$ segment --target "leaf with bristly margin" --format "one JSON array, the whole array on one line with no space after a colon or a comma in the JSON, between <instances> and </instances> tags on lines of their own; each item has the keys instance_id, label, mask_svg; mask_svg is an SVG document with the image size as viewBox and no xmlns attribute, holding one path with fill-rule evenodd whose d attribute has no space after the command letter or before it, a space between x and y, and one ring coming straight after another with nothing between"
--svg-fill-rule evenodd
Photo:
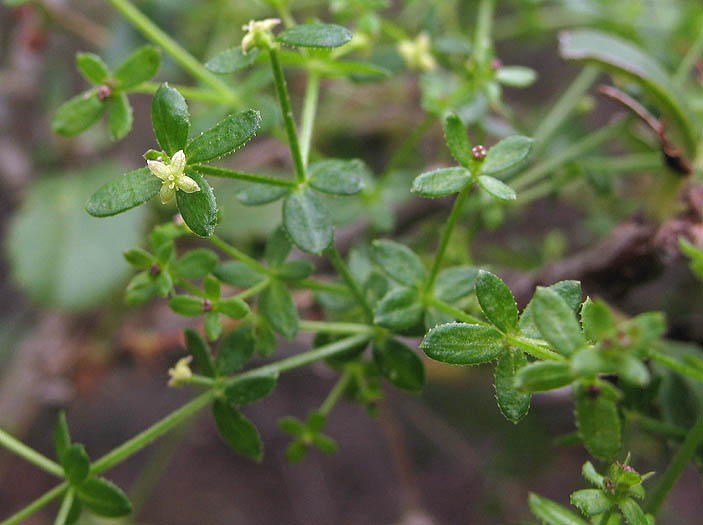
<instances>
[{"instance_id":1,"label":"leaf with bristly margin","mask_svg":"<svg viewBox=\"0 0 703 525\"><path fill-rule=\"evenodd\" d=\"M503 334L494 328L478 325L462 323L449 323L437 326L428 332L420 346L427 356L434 360L449 364L462 365L475 365L491 361L501 355L505 348Z\"/></svg>"},{"instance_id":2,"label":"leaf with bristly margin","mask_svg":"<svg viewBox=\"0 0 703 525\"><path fill-rule=\"evenodd\" d=\"M507 86L521 88L527 87L533 84L537 78L537 73L532 68L521 66L504 66L497 70L495 74L495 79L500 83Z\"/></svg>"},{"instance_id":3,"label":"leaf with bristly margin","mask_svg":"<svg viewBox=\"0 0 703 525\"><path fill-rule=\"evenodd\" d=\"M186 169L186 174L196 182L200 189L192 193L187 193L181 190L177 190L176 194L176 198L179 211L186 225L196 234L203 237L207 237L213 234L218 220L217 206L212 188L205 179L199 173L192 169Z\"/></svg>"},{"instance_id":4,"label":"leaf with bristly margin","mask_svg":"<svg viewBox=\"0 0 703 525\"><path fill-rule=\"evenodd\" d=\"M403 332L411 329L421 321L424 308L416 289L400 287L389 291L378 303L374 311L374 322L380 326L400 332Z\"/></svg>"},{"instance_id":5,"label":"leaf with bristly margin","mask_svg":"<svg viewBox=\"0 0 703 525\"><path fill-rule=\"evenodd\" d=\"M312 164L309 168L308 173L311 186L317 190L326 193L337 195L353 195L358 193L363 189L362 175L366 168L361 160L357 159L348 160L336 159L327 159Z\"/></svg>"},{"instance_id":6,"label":"leaf with bristly margin","mask_svg":"<svg viewBox=\"0 0 703 525\"><path fill-rule=\"evenodd\" d=\"M472 173L463 167L453 167L451 168L442 168L421 174L414 179L411 191L424 197L440 197L449 195L460 191L466 187L472 180Z\"/></svg>"},{"instance_id":7,"label":"leaf with bristly margin","mask_svg":"<svg viewBox=\"0 0 703 525\"><path fill-rule=\"evenodd\" d=\"M485 175L491 175L502 172L515 167L525 160L528 156L531 150L533 139L525 136L515 135L502 140L490 148L485 158L480 167L480 174Z\"/></svg>"},{"instance_id":8,"label":"leaf with bristly margin","mask_svg":"<svg viewBox=\"0 0 703 525\"><path fill-rule=\"evenodd\" d=\"M532 300L534 304L534 321L543 339L550 343L556 351L567 357L571 355L577 350L584 346L585 342L580 326L571 307L557 292L550 288L538 287Z\"/></svg>"},{"instance_id":9,"label":"leaf with bristly margin","mask_svg":"<svg viewBox=\"0 0 703 525\"><path fill-rule=\"evenodd\" d=\"M122 90L126 90L149 80L157 74L159 68L161 57L158 49L152 46L144 46L133 53L119 66L115 72L114 77L118 84L118 88Z\"/></svg>"},{"instance_id":10,"label":"leaf with bristly margin","mask_svg":"<svg viewBox=\"0 0 703 525\"><path fill-rule=\"evenodd\" d=\"M216 359L217 369L224 375L232 373L238 370L246 364L252 357L255 351L256 343L254 329L251 323L245 322L228 334L224 338Z\"/></svg>"},{"instance_id":11,"label":"leaf with bristly margin","mask_svg":"<svg viewBox=\"0 0 703 525\"><path fill-rule=\"evenodd\" d=\"M548 287L560 295L572 309L575 313L578 311L582 298L582 293L580 281L569 280L565 281L560 281ZM535 339L540 339L541 335L534 321L534 307L532 299L523 311L520 320L520 329L521 335Z\"/></svg>"},{"instance_id":12,"label":"leaf with bristly margin","mask_svg":"<svg viewBox=\"0 0 703 525\"><path fill-rule=\"evenodd\" d=\"M110 133L113 140L119 140L125 137L131 129L133 124L133 111L125 93L119 93L108 98L106 104L108 111L108 118Z\"/></svg>"},{"instance_id":13,"label":"leaf with bristly margin","mask_svg":"<svg viewBox=\"0 0 703 525\"><path fill-rule=\"evenodd\" d=\"M560 32L560 53L564 59L592 62L638 82L662 112L667 123L667 134L672 133L674 142L685 149L690 156L695 152L697 141L697 133L689 118L691 112L684 106L686 98L682 95L666 70L653 58L633 43L616 36L593 30L577 30Z\"/></svg>"},{"instance_id":14,"label":"leaf with bristly margin","mask_svg":"<svg viewBox=\"0 0 703 525\"><path fill-rule=\"evenodd\" d=\"M257 111L252 109L230 115L220 122L191 141L185 149L186 156L190 164L206 162L219 158L234 151L252 138L255 134L261 122L261 114Z\"/></svg>"},{"instance_id":15,"label":"leaf with bristly margin","mask_svg":"<svg viewBox=\"0 0 703 525\"><path fill-rule=\"evenodd\" d=\"M480 305L484 313L490 322L503 332L515 332L518 326L518 311L516 302L508 286L498 276L486 271L480 270L476 282L476 294Z\"/></svg>"},{"instance_id":16,"label":"leaf with bristly margin","mask_svg":"<svg viewBox=\"0 0 703 525\"><path fill-rule=\"evenodd\" d=\"M403 343L395 339L389 339L381 343L373 344L373 354L374 360L382 375L396 387L413 392L420 392L424 385L425 373L422 361L416 352Z\"/></svg>"},{"instance_id":17,"label":"leaf with bristly margin","mask_svg":"<svg viewBox=\"0 0 703 525\"><path fill-rule=\"evenodd\" d=\"M450 113L445 118L443 122L444 137L448 147L452 155L459 164L468 168L472 160L471 150L472 148L466 129L462 120L455 113Z\"/></svg>"},{"instance_id":18,"label":"leaf with bristly margin","mask_svg":"<svg viewBox=\"0 0 703 525\"><path fill-rule=\"evenodd\" d=\"M618 501L618 507L625 518L628 525L649 525L650 523L654 523L653 519L650 521L636 501L631 498L625 498Z\"/></svg>"},{"instance_id":19,"label":"leaf with bristly margin","mask_svg":"<svg viewBox=\"0 0 703 525\"><path fill-rule=\"evenodd\" d=\"M609 308L605 302L599 299L594 301L589 298L583 303L581 310L581 322L586 339L591 342L595 343L613 332L617 328Z\"/></svg>"},{"instance_id":20,"label":"leaf with bristly margin","mask_svg":"<svg viewBox=\"0 0 703 525\"><path fill-rule=\"evenodd\" d=\"M521 368L516 374L514 384L517 389L529 392L537 392L546 391L563 387L573 382L574 378L568 363L557 361L535 361Z\"/></svg>"},{"instance_id":21,"label":"leaf with bristly margin","mask_svg":"<svg viewBox=\"0 0 703 525\"><path fill-rule=\"evenodd\" d=\"M157 140L164 151L170 156L186 147L190 130L190 117L186 101L177 89L170 87L167 83L163 83L156 92L152 100L151 111L152 125Z\"/></svg>"},{"instance_id":22,"label":"leaf with bristly margin","mask_svg":"<svg viewBox=\"0 0 703 525\"><path fill-rule=\"evenodd\" d=\"M622 435L621 422L615 402L609 399L601 392L589 390L578 383L574 389L576 422L585 446L593 456L606 460L611 460L619 453L622 442Z\"/></svg>"},{"instance_id":23,"label":"leaf with bristly margin","mask_svg":"<svg viewBox=\"0 0 703 525\"><path fill-rule=\"evenodd\" d=\"M52 131L60 135L71 137L81 133L90 127L101 117L107 106L97 96L95 90L91 90L80 94L72 98L60 106L52 118Z\"/></svg>"},{"instance_id":24,"label":"leaf with bristly margin","mask_svg":"<svg viewBox=\"0 0 703 525\"><path fill-rule=\"evenodd\" d=\"M288 339L291 340L297 335L299 321L297 309L290 292L285 285L277 281L273 281L261 294L259 298L259 311L271 325L274 329Z\"/></svg>"},{"instance_id":25,"label":"leaf with bristly margin","mask_svg":"<svg viewBox=\"0 0 703 525\"><path fill-rule=\"evenodd\" d=\"M496 396L501 413L510 421L517 423L526 415L529 410L531 399L531 394L523 391L519 391L515 386L515 378L517 371L528 364L527 359L522 351L507 348L497 363L495 374L495 384Z\"/></svg>"},{"instance_id":26,"label":"leaf with bristly margin","mask_svg":"<svg viewBox=\"0 0 703 525\"><path fill-rule=\"evenodd\" d=\"M239 319L243 318L250 313L250 309L247 303L243 299L236 297L222 298L217 304L217 311L233 319Z\"/></svg>"},{"instance_id":27,"label":"leaf with bristly margin","mask_svg":"<svg viewBox=\"0 0 703 525\"><path fill-rule=\"evenodd\" d=\"M422 283L426 277L424 266L419 256L408 247L402 244L391 240L383 239L373 241L372 245L371 256L374 261L388 276L404 286L416 285Z\"/></svg>"},{"instance_id":28,"label":"leaf with bristly margin","mask_svg":"<svg viewBox=\"0 0 703 525\"><path fill-rule=\"evenodd\" d=\"M182 295L177 295L170 298L169 303L170 308L176 313L183 316L198 316L204 314L203 305L203 299L194 296Z\"/></svg>"},{"instance_id":29,"label":"leaf with bristly margin","mask_svg":"<svg viewBox=\"0 0 703 525\"><path fill-rule=\"evenodd\" d=\"M605 512L611 508L614 503L603 490L597 489L584 489L573 492L570 496L570 502L587 516L592 516Z\"/></svg>"},{"instance_id":30,"label":"leaf with bristly margin","mask_svg":"<svg viewBox=\"0 0 703 525\"><path fill-rule=\"evenodd\" d=\"M326 249L333 240L334 230L332 222L326 207L314 191L307 188L293 192L285 199L283 207L283 223L289 236L295 245L301 250L308 253L320 253Z\"/></svg>"},{"instance_id":31,"label":"leaf with bristly margin","mask_svg":"<svg viewBox=\"0 0 703 525\"><path fill-rule=\"evenodd\" d=\"M223 74L233 73L251 66L256 60L259 54L259 48L255 47L249 50L246 54L242 52L241 46L237 46L221 52L205 63L205 67L214 73Z\"/></svg>"},{"instance_id":32,"label":"leaf with bristly margin","mask_svg":"<svg viewBox=\"0 0 703 525\"><path fill-rule=\"evenodd\" d=\"M290 46L303 47L329 48L338 47L350 41L353 36L352 32L342 26L331 24L321 24L307 24L297 25L289 28L280 33L276 38L276 40Z\"/></svg>"},{"instance_id":33,"label":"leaf with bristly margin","mask_svg":"<svg viewBox=\"0 0 703 525\"><path fill-rule=\"evenodd\" d=\"M193 357L196 366L201 374L213 378L216 374L215 362L208 344L198 331L192 329L186 329L184 333L187 349Z\"/></svg>"},{"instance_id":34,"label":"leaf with bristly margin","mask_svg":"<svg viewBox=\"0 0 703 525\"><path fill-rule=\"evenodd\" d=\"M269 266L274 267L281 265L289 255L292 249L292 244L288 235L283 227L279 226L269 237L265 245L264 256Z\"/></svg>"},{"instance_id":35,"label":"leaf with bristly margin","mask_svg":"<svg viewBox=\"0 0 703 525\"><path fill-rule=\"evenodd\" d=\"M263 274L258 272L242 262L232 260L223 262L217 265L212 272L214 276L222 282L236 287L247 288L252 286L260 282L267 277Z\"/></svg>"},{"instance_id":36,"label":"leaf with bristly margin","mask_svg":"<svg viewBox=\"0 0 703 525\"><path fill-rule=\"evenodd\" d=\"M94 513L100 516L115 518L125 516L132 512L132 506L129 500L122 490L114 484L103 478L88 478L75 489L78 497L83 504Z\"/></svg>"},{"instance_id":37,"label":"leaf with bristly margin","mask_svg":"<svg viewBox=\"0 0 703 525\"><path fill-rule=\"evenodd\" d=\"M97 55L93 53L82 52L76 55L76 65L81 74L88 80L95 84L102 84L110 78L111 74L109 69L102 59Z\"/></svg>"},{"instance_id":38,"label":"leaf with bristly margin","mask_svg":"<svg viewBox=\"0 0 703 525\"><path fill-rule=\"evenodd\" d=\"M549 499L545 498L534 493L530 493L528 499L528 506L533 514L546 525L588 525L588 523L577 515L566 508Z\"/></svg>"},{"instance_id":39,"label":"leaf with bristly margin","mask_svg":"<svg viewBox=\"0 0 703 525\"><path fill-rule=\"evenodd\" d=\"M494 197L501 200L516 200L516 192L512 188L501 181L493 177L485 175L477 177L478 184L488 193Z\"/></svg>"},{"instance_id":40,"label":"leaf with bristly margin","mask_svg":"<svg viewBox=\"0 0 703 525\"><path fill-rule=\"evenodd\" d=\"M226 443L237 452L256 461L261 461L263 454L263 448L259 434L252 422L226 401L217 398L212 405L212 410L216 425L221 436Z\"/></svg>"},{"instance_id":41,"label":"leaf with bristly margin","mask_svg":"<svg viewBox=\"0 0 703 525\"><path fill-rule=\"evenodd\" d=\"M151 174L148 168L142 168L127 173L112 180L98 189L88 201L85 207L88 213L96 217L107 217L121 213L139 205L154 197L160 190L162 181Z\"/></svg>"},{"instance_id":42,"label":"leaf with bristly margin","mask_svg":"<svg viewBox=\"0 0 703 525\"><path fill-rule=\"evenodd\" d=\"M247 206L256 206L270 203L279 200L292 191L289 187L266 184L251 183L234 195L238 201Z\"/></svg>"},{"instance_id":43,"label":"leaf with bristly margin","mask_svg":"<svg viewBox=\"0 0 703 525\"><path fill-rule=\"evenodd\" d=\"M70 446L71 444L71 439L67 422L65 411L61 410L58 414L56 423L54 429L54 445L56 456L59 460L60 463L64 455Z\"/></svg>"},{"instance_id":44,"label":"leaf with bristly margin","mask_svg":"<svg viewBox=\"0 0 703 525\"><path fill-rule=\"evenodd\" d=\"M249 404L259 400L265 397L272 392L276 385L278 373L268 374L260 374L248 376L228 385L225 389L224 393L228 401L235 405Z\"/></svg>"},{"instance_id":45,"label":"leaf with bristly margin","mask_svg":"<svg viewBox=\"0 0 703 525\"><path fill-rule=\"evenodd\" d=\"M90 469L90 460L83 445L79 444L73 444L67 448L61 458L61 462L66 479L71 485L79 485L88 477Z\"/></svg>"},{"instance_id":46,"label":"leaf with bristly margin","mask_svg":"<svg viewBox=\"0 0 703 525\"><path fill-rule=\"evenodd\" d=\"M450 303L458 300L466 296L474 290L478 272L477 268L470 266L457 266L443 270L439 273L435 282L433 290L436 297L442 300Z\"/></svg>"}]
</instances>

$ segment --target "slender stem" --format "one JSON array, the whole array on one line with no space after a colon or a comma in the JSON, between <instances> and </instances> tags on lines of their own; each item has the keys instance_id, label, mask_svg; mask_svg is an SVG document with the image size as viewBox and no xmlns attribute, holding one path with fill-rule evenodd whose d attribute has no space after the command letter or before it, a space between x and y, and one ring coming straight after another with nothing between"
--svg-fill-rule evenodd
<instances>
[{"instance_id":1,"label":"slender stem","mask_svg":"<svg viewBox=\"0 0 703 525\"><path fill-rule=\"evenodd\" d=\"M390 174L401 166L406 159L415 149L418 142L426 133L434 123L434 115L428 114L418 126L417 125L410 136L406 138L391 158L386 166L384 175Z\"/></svg>"},{"instance_id":2,"label":"slender stem","mask_svg":"<svg viewBox=\"0 0 703 525\"><path fill-rule=\"evenodd\" d=\"M234 107L238 106L231 100L223 100L222 96L219 92L212 90L207 90L196 87L183 85L168 84L177 89L186 99L220 105L226 104ZM158 83L146 82L128 89L128 93L133 93L154 94L160 86Z\"/></svg>"},{"instance_id":3,"label":"slender stem","mask_svg":"<svg viewBox=\"0 0 703 525\"><path fill-rule=\"evenodd\" d=\"M271 279L265 279L243 291L235 295L234 297L243 300L247 299L256 295L268 287L271 283Z\"/></svg>"},{"instance_id":4,"label":"slender stem","mask_svg":"<svg viewBox=\"0 0 703 525\"><path fill-rule=\"evenodd\" d=\"M364 334L371 335L375 334L377 330L375 327L364 324L356 323L333 322L317 321L306 321L304 320L299 322L299 329L302 331L318 333L341 334Z\"/></svg>"},{"instance_id":5,"label":"slender stem","mask_svg":"<svg viewBox=\"0 0 703 525\"><path fill-rule=\"evenodd\" d=\"M703 381L703 371L699 369L690 366L677 360L676 359L657 350L650 348L648 355L651 359L683 375L690 377L699 381Z\"/></svg>"},{"instance_id":6,"label":"slender stem","mask_svg":"<svg viewBox=\"0 0 703 525\"><path fill-rule=\"evenodd\" d=\"M27 518L48 504L55 499L59 497L67 490L69 486L67 482L63 482L47 492L19 511L0 523L0 525L16 525L22 522Z\"/></svg>"},{"instance_id":7,"label":"slender stem","mask_svg":"<svg viewBox=\"0 0 703 525\"><path fill-rule=\"evenodd\" d=\"M194 57L167 34L157 26L128 0L108 0L114 7L150 40L162 48L179 64L194 77L218 92L225 100L232 104L238 104L238 96L225 82L209 71Z\"/></svg>"},{"instance_id":8,"label":"slender stem","mask_svg":"<svg viewBox=\"0 0 703 525\"><path fill-rule=\"evenodd\" d=\"M309 279L303 279L291 282L291 286L313 290L348 296L351 293L348 287L338 283L326 282Z\"/></svg>"},{"instance_id":9,"label":"slender stem","mask_svg":"<svg viewBox=\"0 0 703 525\"><path fill-rule=\"evenodd\" d=\"M261 184L276 186L292 187L293 188L297 186L296 182L291 180L283 179L261 175L246 173L209 165L197 164L191 167L203 174L246 181Z\"/></svg>"},{"instance_id":10,"label":"slender stem","mask_svg":"<svg viewBox=\"0 0 703 525\"><path fill-rule=\"evenodd\" d=\"M352 370L345 370L336 383L320 407L318 411L319 412L326 416L328 415L344 392L346 388L353 376Z\"/></svg>"},{"instance_id":11,"label":"slender stem","mask_svg":"<svg viewBox=\"0 0 703 525\"><path fill-rule=\"evenodd\" d=\"M540 152L546 144L548 139L568 117L587 91L595 81L600 73L599 69L594 66L586 66L572 82L567 89L561 96L548 113L541 121L533 135L535 142L535 149Z\"/></svg>"},{"instance_id":12,"label":"slender stem","mask_svg":"<svg viewBox=\"0 0 703 525\"><path fill-rule=\"evenodd\" d=\"M674 77L674 83L680 86L684 84L691 70L703 52L703 25L696 39L678 67Z\"/></svg>"},{"instance_id":13,"label":"slender stem","mask_svg":"<svg viewBox=\"0 0 703 525\"><path fill-rule=\"evenodd\" d=\"M646 505L647 512L656 515L668 494L703 440L703 418L699 418L695 424L688 433L682 445L672 459L665 471L658 486L657 486Z\"/></svg>"},{"instance_id":14,"label":"slender stem","mask_svg":"<svg viewBox=\"0 0 703 525\"><path fill-rule=\"evenodd\" d=\"M510 344L519 349L538 359L547 360L564 361L565 357L541 345L536 341L525 337L519 336L507 335L507 340Z\"/></svg>"},{"instance_id":15,"label":"slender stem","mask_svg":"<svg viewBox=\"0 0 703 525\"><path fill-rule=\"evenodd\" d=\"M176 281L176 285L186 290L194 295L202 298L206 298L207 294L202 290L196 286L189 282L184 279L180 279Z\"/></svg>"},{"instance_id":16,"label":"slender stem","mask_svg":"<svg viewBox=\"0 0 703 525\"><path fill-rule=\"evenodd\" d=\"M304 164L301 152L296 128L285 78L282 69L276 48L272 47L269 50L270 61L273 74L275 87L284 120L289 143L289 147L294 163L298 182L304 182L306 178Z\"/></svg>"},{"instance_id":17,"label":"slender stem","mask_svg":"<svg viewBox=\"0 0 703 525\"><path fill-rule=\"evenodd\" d=\"M212 235L208 239L216 246L229 255L237 259L251 267L252 269L269 276L274 276L274 272L270 269L251 257L223 240L216 235Z\"/></svg>"},{"instance_id":18,"label":"slender stem","mask_svg":"<svg viewBox=\"0 0 703 525\"><path fill-rule=\"evenodd\" d=\"M301 136L301 153L304 166L307 167L308 163L315 118L318 103L320 84L320 78L318 73L314 71L309 71L308 76L308 80L305 93L302 113Z\"/></svg>"},{"instance_id":19,"label":"slender stem","mask_svg":"<svg viewBox=\"0 0 703 525\"><path fill-rule=\"evenodd\" d=\"M487 326L488 323L457 308L452 306L430 294L425 294L425 301L427 305L432 306L441 311L453 317L454 319L471 324L477 324Z\"/></svg>"},{"instance_id":20,"label":"slender stem","mask_svg":"<svg viewBox=\"0 0 703 525\"><path fill-rule=\"evenodd\" d=\"M664 168L661 153L655 152L646 152L619 156L595 157L585 158L582 163L589 168L599 170L611 174L622 172L632 172L634 173L643 171L647 172Z\"/></svg>"},{"instance_id":21,"label":"slender stem","mask_svg":"<svg viewBox=\"0 0 703 525\"><path fill-rule=\"evenodd\" d=\"M373 312L363 292L349 270L338 251L333 240L326 252L329 257L332 264L345 282L363 310L369 322L373 322Z\"/></svg>"},{"instance_id":22,"label":"slender stem","mask_svg":"<svg viewBox=\"0 0 703 525\"><path fill-rule=\"evenodd\" d=\"M0 428L0 444L13 453L49 473L61 478L64 478L64 470L60 465L16 439L11 435Z\"/></svg>"},{"instance_id":23,"label":"slender stem","mask_svg":"<svg viewBox=\"0 0 703 525\"><path fill-rule=\"evenodd\" d=\"M438 249L434 259L430 274L425 286L425 292L430 292L433 287L440 268L454 228L457 221L462 211L463 205L472 187L472 183L469 183L461 190L455 200L440 241Z\"/></svg>"},{"instance_id":24,"label":"slender stem","mask_svg":"<svg viewBox=\"0 0 703 525\"><path fill-rule=\"evenodd\" d=\"M491 44L491 34L493 22L493 16L495 4L495 0L481 0L478 10L474 44L475 48L474 57L480 68L486 66L490 56Z\"/></svg>"},{"instance_id":25,"label":"slender stem","mask_svg":"<svg viewBox=\"0 0 703 525\"><path fill-rule=\"evenodd\" d=\"M686 437L687 431L685 428L650 417L635 411L626 410L625 413L627 419L635 423L640 427L651 432L662 434L673 437Z\"/></svg>"},{"instance_id":26,"label":"slender stem","mask_svg":"<svg viewBox=\"0 0 703 525\"><path fill-rule=\"evenodd\" d=\"M74 500L75 494L74 489L70 488L66 493L63 499L58 513L55 520L54 525L64 525L67 519L72 505Z\"/></svg>"}]
</instances>

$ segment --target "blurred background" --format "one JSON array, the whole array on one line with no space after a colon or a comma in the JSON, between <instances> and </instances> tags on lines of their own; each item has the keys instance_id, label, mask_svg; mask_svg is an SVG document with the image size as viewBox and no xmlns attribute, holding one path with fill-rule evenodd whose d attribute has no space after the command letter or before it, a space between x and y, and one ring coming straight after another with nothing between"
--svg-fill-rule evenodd
<instances>
[{"instance_id":1,"label":"blurred background","mask_svg":"<svg viewBox=\"0 0 703 525\"><path fill-rule=\"evenodd\" d=\"M108 219L91 218L82 208L87 198L106 180L143 165L143 152L154 146L148 94L130 94L135 120L132 132L121 142L111 142L104 121L74 140L52 134L49 118L61 103L87 87L74 65L76 51L95 51L113 66L146 41L107 2L82 0L36 0L19 7L0 6L0 359L0 427L52 457L51 433L58 408L65 407L74 438L84 444L92 457L100 456L189 399L188 389L166 388L167 370L185 352L181 332L198 322L177 317L161 299L135 309L124 303L124 287L133 273L120 252L144 242L151 225L170 219L173 210L154 203ZM503 418L495 406L491 367L452 368L425 360L428 379L423 395L405 395L386 388L377 417L370 417L361 406L343 403L331 413L326 431L339 442L340 452L331 458L312 451L299 465L289 465L284 458L288 438L277 429L277 419L287 414L303 418L320 403L334 383L335 372L321 364L285 374L272 396L245 411L260 430L267 451L260 466L236 455L220 441L209 414L203 414L106 475L128 491L137 509L129 523L180 524L320 524L335 523L478 524L530 522L526 495L529 489L567 504L569 492L586 485L578 474L587 456L580 446L558 445L554 438L574 430L571 396L559 393L535 396L530 414L517 427ZM538 81L526 89L505 88L502 96L513 117L478 108L476 133L490 143L516 129L528 134L581 67L561 61L557 49L557 31L566 27L600 27L635 40L666 65L677 64L703 26L703 6L699 0L499 0L495 25L496 53L503 63L529 66L538 72ZM604 240L622 220L639 213L662 166L638 168L612 176L588 163L574 162L561 171L580 174L578 181L516 208L468 210L448 254L453 261L489 265L511 277L534 271ZM373 60L395 73L383 82L324 81L313 145L320 154L363 158L375 173L382 173L391 153L425 117L422 89L415 74L405 72L393 41L378 46ZM410 180L424 170L450 163L439 126L434 124L394 180L409 191L386 191L380 180L374 191L336 210L339 236L348 243L388 233L428 252L451 204L444 200L421 202L409 194ZM240 41L242 23L275 14L267 2L250 0L148 0L135 4L197 57L205 60ZM672 337L691 343L703 343L703 293L684 260L676 260L620 289L595 279L584 283L585 292L604 297L625 314L662 309L669 319ZM477 1L384 1L379 12L413 35L423 31L453 39L455 46L472 37ZM280 222L279 203L250 209L234 200L235 184L227 182L216 187L224 218L218 233L249 253L261 253L265 238ZM23 461L0 450L0 519L10 515L53 486L55 480ZM264 131L231 161L237 170L279 173L290 168L286 146ZM703 513L701 478L692 466L676 485L660 523L696 524ZM262 111L268 131L279 125L269 74L261 67L251 74L227 77L248 106ZM575 119L555 137L552 151L607 122L620 108L592 94L584 98ZM662 470L673 450L631 424L626 441L639 471ZM354 27L353 1L291 0L297 20L316 17ZM217 106L190 102L194 130L206 129L227 111ZM192 81L164 54L157 80L186 84ZM320 307L308 291L295 296L303 318L322 318ZM305 85L303 73L291 70L289 78L296 113ZM281 342L277 357L308 349L311 341L302 336L294 343ZM26 521L33 524L53 523L56 503ZM598 157L619 152L623 146L607 144ZM80 523L101 523L85 513ZM703 103L698 103L695 118L702 118Z\"/></svg>"}]
</instances>

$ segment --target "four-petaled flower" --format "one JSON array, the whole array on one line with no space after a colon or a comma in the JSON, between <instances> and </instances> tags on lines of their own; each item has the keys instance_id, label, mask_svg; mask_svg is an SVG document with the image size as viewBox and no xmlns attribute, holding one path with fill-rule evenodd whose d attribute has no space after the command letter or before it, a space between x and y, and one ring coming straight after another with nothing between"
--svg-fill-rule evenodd
<instances>
[{"instance_id":1,"label":"four-petaled flower","mask_svg":"<svg viewBox=\"0 0 703 525\"><path fill-rule=\"evenodd\" d=\"M242 40L241 47L243 55L252 47L258 45L257 40L266 36L270 33L271 29L280 23L280 19L276 18L271 18L258 21L250 20L248 24L241 27L246 33Z\"/></svg>"},{"instance_id":2,"label":"four-petaled flower","mask_svg":"<svg viewBox=\"0 0 703 525\"><path fill-rule=\"evenodd\" d=\"M429 35L423 32L419 34L415 40L403 40L397 44L398 51L405 61L409 68L422 71L432 71L436 69L437 64L431 52L431 41Z\"/></svg>"},{"instance_id":3,"label":"four-petaled flower","mask_svg":"<svg viewBox=\"0 0 703 525\"><path fill-rule=\"evenodd\" d=\"M148 166L153 175L162 180L163 184L160 191L160 198L162 203L165 204L172 200L176 193L176 190L179 189L187 193L191 193L199 191L200 189L196 181L184 174L186 163L186 158L184 153L181 149L173 155L169 164L155 160L147 160Z\"/></svg>"},{"instance_id":4,"label":"four-petaled flower","mask_svg":"<svg viewBox=\"0 0 703 525\"><path fill-rule=\"evenodd\" d=\"M169 369L168 373L170 377L168 384L169 386L176 387L182 386L183 383L192 377L192 372L189 365L192 360L192 356L188 356L178 360L175 366Z\"/></svg>"}]
</instances>

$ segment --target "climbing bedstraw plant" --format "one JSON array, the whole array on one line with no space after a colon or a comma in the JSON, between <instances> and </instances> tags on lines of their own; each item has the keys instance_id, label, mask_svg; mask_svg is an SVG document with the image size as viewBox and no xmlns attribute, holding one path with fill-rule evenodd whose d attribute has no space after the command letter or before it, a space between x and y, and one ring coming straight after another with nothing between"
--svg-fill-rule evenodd
<instances>
[{"instance_id":1,"label":"climbing bedstraw plant","mask_svg":"<svg viewBox=\"0 0 703 525\"><path fill-rule=\"evenodd\" d=\"M87 131L107 112L111 138L121 140L133 127L130 93L150 93L154 141L144 145L144 164L96 189L85 210L94 217L114 216L156 199L177 218L153 227L146 248L134 247L123 256L137 271L126 288L126 302L137 307L154 299L167 301L174 314L194 318L183 337L188 353L170 368L168 386L194 389L193 399L100 458L92 458L70 435L65 414L59 414L54 433L55 459L47 458L0 429L0 444L62 481L2 524L17 524L54 500L60 500L56 525L74 524L84 509L107 518L129 515L132 505L123 491L103 476L106 472L203 410L209 408L224 442L239 454L260 462L265 441L244 412L275 389L280 374L323 360L339 375L327 398L303 418L283 417L279 429L292 437L286 456L295 463L312 449L335 454L338 444L324 431L328 415L342 397L365 406L372 415L381 397L383 380L404 391L420 392L425 382L424 357L448 365L494 366L497 409L515 425L527 415L534 395L562 388L573 398L575 432L563 439L582 445L593 460L582 467L589 486L571 493L572 508L531 493L528 508L547 525L652 523L673 484L690 460L703 465L703 357L669 344L664 314L653 312L627 317L598 298L585 298L578 280L536 279L519 309L514 292L499 275L450 254L463 222L477 229L495 226L520 205L561 191L576 180L604 192L618 171L648 169L658 171L660 200L647 212L663 221L677 214L676 197L700 179L703 160L700 120L689 106L702 93L688 85L689 73L703 51L703 36L698 36L674 75L633 40L592 29L571 29L560 34L561 56L584 67L535 126L519 121L503 95L503 88L525 88L537 80L535 70L502 64L494 54L495 0L472 3L473 36L450 20L446 32L436 25L461 2L436 2L425 26L395 23L386 1L335 0L328 6L336 24L294 22L295 2L268 0L272 18L249 21L236 38L242 42L201 63L127 0L108 2L153 44L134 51L112 72L95 53L78 53L75 65L92 87L65 102L53 116L52 130L69 138ZM362 159L330 158L313 148L320 85L347 79L365 83L382 82L404 70L417 77L425 119L391 155L387 168L378 177ZM419 200L451 196L438 242L423 252L391 238L360 239L344 258L334 237L338 210L353 210L352 217L368 216L372 231L394 231L387 204L388 191ZM261 259L216 235L222 215L217 203L233 198L250 207L282 200L280 224L268 238ZM263 129L287 144L292 162L290 177L249 173L217 165L223 157L236 167L236 152ZM599 89L629 114L579 137L578 126L557 140L554 134L571 115L583 109L585 93L603 71L612 74L613 83ZM676 451L667 470L641 475L632 467L624 430L633 421L670 441ZM424 172L415 169L411 185L399 184L396 177L431 127L440 126L453 161ZM216 105L227 116L201 133L192 133L189 101ZM199 87L150 82L159 70L162 52L191 75ZM294 289L313 290L326 320L302 320L292 293ZM312 349L276 360L277 335L292 341L300 331L314 333ZM701 241L682 232L675 240L701 276ZM306 84L300 112L291 102L285 74L302 70ZM631 151L612 157L588 157L592 151L622 135ZM248 92L248 74L262 93L272 85L279 109L263 119L265 96ZM515 21L539 13L538 1L516 7ZM334 268L337 278L329 281L315 276L323 260ZM427 14L414 1L396 7L405 15ZM238 180L235 193L222 184L211 187L212 178ZM605 20L619 8L596 2ZM678 403L694 407L686 416L667 408ZM261 366L248 366L256 353L268 360ZM646 499L644 482L653 489Z\"/></svg>"}]
</instances>

